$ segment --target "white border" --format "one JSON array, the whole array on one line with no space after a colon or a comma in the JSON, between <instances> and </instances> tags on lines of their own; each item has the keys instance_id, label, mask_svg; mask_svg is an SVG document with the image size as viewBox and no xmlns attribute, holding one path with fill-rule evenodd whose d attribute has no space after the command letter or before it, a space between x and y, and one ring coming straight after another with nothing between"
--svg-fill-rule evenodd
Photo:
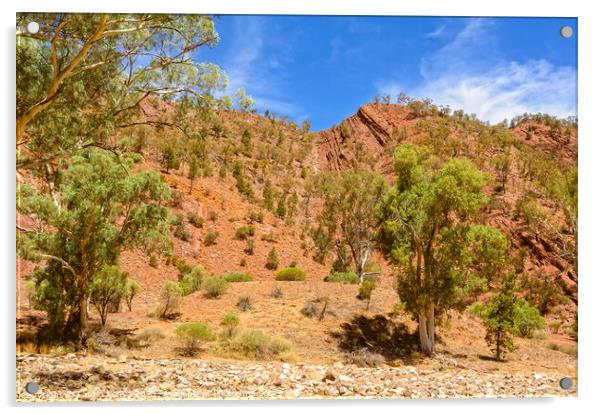
<instances>
[{"instance_id":1,"label":"white border","mask_svg":"<svg viewBox=\"0 0 602 415\"><path fill-rule=\"evenodd\" d=\"M146 404L144 410L150 414L162 414L166 405L177 405L177 412L220 411L235 412L307 414L316 410L339 410L362 414L368 411L405 412L473 413L504 414L518 410L565 414L589 411L601 399L600 362L601 345L599 309L596 305L602 293L602 274L596 273L602 237L600 194L601 185L602 109L599 103L602 96L601 82L602 70L600 55L602 36L602 17L595 12L595 1L541 1L507 0L497 2L460 0L397 0L304 0L234 0L222 1L146 0L135 5L121 0L105 0L94 3L71 0L22 0L20 4L9 5L3 2L1 6L3 61L1 83L6 95L1 102L3 135L0 168L4 198L1 204L2 236L1 263L4 267L2 292L5 306L2 318L3 326L1 385L2 401L11 412L16 410L14 402L14 339L15 334L14 253L14 126L15 90L14 47L15 11L68 11L163 12L237 14L306 14L502 16L558 16L579 18L579 127L580 223L579 262L582 279L579 289L580 313L579 399L521 400L389 401L361 402L349 401L184 403ZM86 405L85 412L105 415L107 410L125 412L134 405L105 404L92 406ZM82 412L80 404L67 406L46 406L39 408L48 413L67 414ZM18 410L28 412L37 408L25 407Z\"/></svg>"}]
</instances>

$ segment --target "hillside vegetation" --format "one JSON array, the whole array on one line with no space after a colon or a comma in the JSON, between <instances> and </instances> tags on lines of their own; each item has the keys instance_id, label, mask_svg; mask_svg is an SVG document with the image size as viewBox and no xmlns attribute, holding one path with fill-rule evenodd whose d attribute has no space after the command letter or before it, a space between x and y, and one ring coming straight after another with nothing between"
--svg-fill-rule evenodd
<instances>
[{"instance_id":1,"label":"hillside vegetation","mask_svg":"<svg viewBox=\"0 0 602 415\"><path fill-rule=\"evenodd\" d=\"M259 115L242 89L233 98L221 95L228 77L218 66L192 61L191 52L218 44L212 18L201 16L22 14L17 19L45 22L39 35L19 34L17 52L17 241L18 267L17 352L62 354L76 350L91 354L143 356L154 359L170 357L327 363L340 362L362 366L412 364L435 365L444 356L453 356L476 370L547 370L574 375L577 334L577 120L529 113L495 126L470 115L400 94L392 104L389 96L379 97L327 131L311 132L309 120L301 125L269 111Z\"/></svg>"}]
</instances>

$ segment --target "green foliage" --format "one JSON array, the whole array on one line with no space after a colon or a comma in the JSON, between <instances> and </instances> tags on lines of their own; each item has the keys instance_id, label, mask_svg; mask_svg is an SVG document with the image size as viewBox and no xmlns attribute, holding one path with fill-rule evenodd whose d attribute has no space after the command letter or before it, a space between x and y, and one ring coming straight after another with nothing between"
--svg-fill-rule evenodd
<instances>
[{"instance_id":1,"label":"green foliage","mask_svg":"<svg viewBox=\"0 0 602 415\"><path fill-rule=\"evenodd\" d=\"M257 359L268 359L276 357L281 357L287 352L291 352L292 346L290 342L280 337L271 337L258 330L243 331L235 336L230 346L232 350L248 358Z\"/></svg>"},{"instance_id":2,"label":"green foliage","mask_svg":"<svg viewBox=\"0 0 602 415\"><path fill-rule=\"evenodd\" d=\"M237 282L249 282L253 280L252 276L246 273L242 272L232 272L223 276L223 279L230 283Z\"/></svg>"},{"instance_id":3,"label":"green foliage","mask_svg":"<svg viewBox=\"0 0 602 415\"><path fill-rule=\"evenodd\" d=\"M55 191L60 195L60 201L39 193L27 185L18 186L17 208L20 213L26 215L36 215L39 222L44 225L34 231L19 234L17 240L18 253L24 258L39 263L44 260L44 265L34 269L32 277L36 284L36 303L48 313L49 322L56 327L55 333L60 334L66 319L72 323L73 335L79 338L86 323L85 309L93 278L104 266L116 264L123 249L141 247L151 252L170 249L166 228L167 210L159 205L160 201L168 199L170 192L158 173L150 172L130 174L131 161L102 150L86 149L74 156L67 167L63 170Z\"/></svg>"},{"instance_id":4,"label":"green foliage","mask_svg":"<svg viewBox=\"0 0 602 415\"><path fill-rule=\"evenodd\" d=\"M325 279L326 282L335 282L345 284L359 284L359 279L356 273L351 271L345 272L334 272L327 276Z\"/></svg>"},{"instance_id":5,"label":"green foliage","mask_svg":"<svg viewBox=\"0 0 602 415\"><path fill-rule=\"evenodd\" d=\"M186 354L191 356L195 354L198 348L198 344L201 342L211 341L215 339L215 336L211 329L204 323L198 322L194 322L188 323L181 324L177 327L176 332L177 337L184 343L185 351Z\"/></svg>"},{"instance_id":6,"label":"green foliage","mask_svg":"<svg viewBox=\"0 0 602 415\"><path fill-rule=\"evenodd\" d=\"M193 187L195 179L199 176L200 170L200 165L198 157L196 155L192 155L189 161L188 179L190 180L189 194L192 194Z\"/></svg>"},{"instance_id":7,"label":"green foliage","mask_svg":"<svg viewBox=\"0 0 602 415\"><path fill-rule=\"evenodd\" d=\"M158 268L159 264L159 261L156 255L152 253L149 259L149 265L154 268Z\"/></svg>"},{"instance_id":8,"label":"green foliage","mask_svg":"<svg viewBox=\"0 0 602 415\"><path fill-rule=\"evenodd\" d=\"M179 308L182 296L183 295L182 288L180 285L174 282L166 282L163 286L160 296L161 303L157 310L156 314L159 318L166 319L171 318L179 312Z\"/></svg>"},{"instance_id":9,"label":"green foliage","mask_svg":"<svg viewBox=\"0 0 602 415\"><path fill-rule=\"evenodd\" d=\"M194 212L188 212L187 214L187 218L188 222L192 224L195 228L202 228L202 227L204 223L204 219L196 213Z\"/></svg>"},{"instance_id":10,"label":"green foliage","mask_svg":"<svg viewBox=\"0 0 602 415\"><path fill-rule=\"evenodd\" d=\"M255 232L255 227L251 225L247 226L243 226L238 228L235 233L235 238L239 240L245 240L250 237L254 236Z\"/></svg>"},{"instance_id":11,"label":"green foliage","mask_svg":"<svg viewBox=\"0 0 602 415\"><path fill-rule=\"evenodd\" d=\"M177 151L173 143L170 142L166 145L165 145L162 151L162 156L161 163L166 172L170 173L169 172L170 169L179 169L180 165L180 157L177 153Z\"/></svg>"},{"instance_id":12,"label":"green foliage","mask_svg":"<svg viewBox=\"0 0 602 415\"><path fill-rule=\"evenodd\" d=\"M183 276L180 282L181 289L184 296L188 295L201 289L203 279L205 276L205 271L202 265L195 265L191 271Z\"/></svg>"},{"instance_id":13,"label":"green foliage","mask_svg":"<svg viewBox=\"0 0 602 415\"><path fill-rule=\"evenodd\" d=\"M276 273L276 281L305 281L306 277L306 272L298 268L283 268Z\"/></svg>"},{"instance_id":14,"label":"green foliage","mask_svg":"<svg viewBox=\"0 0 602 415\"><path fill-rule=\"evenodd\" d=\"M364 279L360 285L358 291L358 298L362 300L366 301L367 306L366 307L367 311L369 309L370 301L371 301L372 293L376 287L375 282L370 279Z\"/></svg>"},{"instance_id":15,"label":"green foliage","mask_svg":"<svg viewBox=\"0 0 602 415\"><path fill-rule=\"evenodd\" d=\"M226 330L226 334L228 338L232 338L236 331L240 323L240 320L237 314L231 312L225 314L222 320L222 324Z\"/></svg>"},{"instance_id":16,"label":"green foliage","mask_svg":"<svg viewBox=\"0 0 602 415\"><path fill-rule=\"evenodd\" d=\"M382 224L379 236L380 247L392 264L400 269L398 276L398 295L416 319L423 322L420 328L422 350L432 354L435 339L434 332L427 328L434 327L434 316L452 308L462 308L464 300L468 295L485 289L488 279L497 272L504 261L507 245L499 231L473 223L475 213L488 201L483 191L489 177L474 167L467 159L450 159L442 164L430 157L427 149L407 144L399 146L395 152L394 166L398 174L397 186L390 190L377 212Z\"/></svg>"},{"instance_id":17,"label":"green foliage","mask_svg":"<svg viewBox=\"0 0 602 415\"><path fill-rule=\"evenodd\" d=\"M219 232L215 231L217 230L210 229L205 236L204 241L204 245L206 246L210 246L215 244L217 239L219 236Z\"/></svg>"},{"instance_id":18,"label":"green foliage","mask_svg":"<svg viewBox=\"0 0 602 415\"><path fill-rule=\"evenodd\" d=\"M211 298L215 298L219 297L225 293L228 287L228 282L223 278L215 276L211 276L204 278L202 284L202 288L205 292L207 296Z\"/></svg>"},{"instance_id":19,"label":"green foliage","mask_svg":"<svg viewBox=\"0 0 602 415\"><path fill-rule=\"evenodd\" d=\"M286 195L281 195L283 196L279 198L276 210L276 216L282 219L286 217L287 212L286 201Z\"/></svg>"},{"instance_id":20,"label":"green foliage","mask_svg":"<svg viewBox=\"0 0 602 415\"><path fill-rule=\"evenodd\" d=\"M249 255L253 255L254 253L254 240L252 239L247 239L246 244L246 246L244 250L245 254Z\"/></svg>"},{"instance_id":21,"label":"green foliage","mask_svg":"<svg viewBox=\"0 0 602 415\"><path fill-rule=\"evenodd\" d=\"M273 187L270 181L268 180L264 183L263 192L263 205L267 210L272 211L274 207L274 202L275 192Z\"/></svg>"},{"instance_id":22,"label":"green foliage","mask_svg":"<svg viewBox=\"0 0 602 415\"><path fill-rule=\"evenodd\" d=\"M540 314L537 308L530 306L528 302L524 300L518 300L516 307L516 313L513 332L521 337L531 338L536 330L542 330L545 326L545 319Z\"/></svg>"},{"instance_id":23,"label":"green foliage","mask_svg":"<svg viewBox=\"0 0 602 415\"><path fill-rule=\"evenodd\" d=\"M191 121L187 114L194 106L212 112L222 100L213 98L212 94L226 87L225 75L218 66L205 63L196 63L192 58L199 48L214 46L218 39L211 16L172 14L143 14L19 13L17 17L18 27L25 27L29 21L38 21L41 30L33 36L25 31L17 32L17 147L27 146L27 157L18 161L17 168L36 168L50 162L69 157L80 149L93 145L104 147L119 132L151 126L161 129L169 128L174 132L186 132ZM164 100L174 103L178 111L149 111L143 120L136 118L140 112L140 102Z\"/></svg>"},{"instance_id":24,"label":"green foliage","mask_svg":"<svg viewBox=\"0 0 602 415\"><path fill-rule=\"evenodd\" d=\"M249 218L252 222L263 223L264 219L264 213L260 211L261 212L252 212L249 216Z\"/></svg>"},{"instance_id":25,"label":"green foliage","mask_svg":"<svg viewBox=\"0 0 602 415\"><path fill-rule=\"evenodd\" d=\"M265 266L268 269L273 270L277 269L279 264L279 260L277 254L277 253L274 247L272 247L268 254L267 260Z\"/></svg>"},{"instance_id":26,"label":"green foliage","mask_svg":"<svg viewBox=\"0 0 602 415\"><path fill-rule=\"evenodd\" d=\"M125 299L127 306L129 311L132 311L133 299L137 295L141 288L140 284L136 281L131 279L127 279L125 287L124 299Z\"/></svg>"},{"instance_id":27,"label":"green foliage","mask_svg":"<svg viewBox=\"0 0 602 415\"><path fill-rule=\"evenodd\" d=\"M106 323L107 315L112 305L119 303L126 293L127 277L117 266L109 266L107 265L97 272L92 281L90 295L90 299L92 304L97 310L101 318L101 323L104 327Z\"/></svg>"},{"instance_id":28,"label":"green foliage","mask_svg":"<svg viewBox=\"0 0 602 415\"><path fill-rule=\"evenodd\" d=\"M541 314L547 314L552 306L556 305L562 301L563 295L561 289L556 281L543 273L539 272L534 274L524 274L520 284L521 289L525 290L525 297L527 301L538 309Z\"/></svg>"},{"instance_id":29,"label":"green foliage","mask_svg":"<svg viewBox=\"0 0 602 415\"><path fill-rule=\"evenodd\" d=\"M324 201L324 206L318 217L318 226L312 235L319 252L318 259L323 258L325 254L332 246L332 239L336 233L340 235L339 242L348 248L354 263L356 273L361 280L364 272L364 267L371 254L379 223L376 214L376 208L381 201L386 190L386 183L382 177L374 173L366 171L340 173L329 173L322 176L317 185L317 191Z\"/></svg>"},{"instance_id":30,"label":"green foliage","mask_svg":"<svg viewBox=\"0 0 602 415\"><path fill-rule=\"evenodd\" d=\"M487 305L484 311L484 321L487 331L485 338L497 360L501 360L508 351L514 350L514 344L510 335L513 331L517 320L517 309L518 299L515 293L515 278L514 273L510 273L506 278L499 292Z\"/></svg>"}]
</instances>

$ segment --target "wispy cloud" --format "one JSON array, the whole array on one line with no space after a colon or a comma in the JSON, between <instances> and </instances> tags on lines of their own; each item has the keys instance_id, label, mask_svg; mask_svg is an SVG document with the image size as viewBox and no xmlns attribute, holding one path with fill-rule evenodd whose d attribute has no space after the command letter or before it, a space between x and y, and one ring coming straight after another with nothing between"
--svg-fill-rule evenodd
<instances>
[{"instance_id":1,"label":"wispy cloud","mask_svg":"<svg viewBox=\"0 0 602 415\"><path fill-rule=\"evenodd\" d=\"M276 113L288 115L295 119L301 111L289 98L283 95L285 79L282 72L276 71L291 62L290 45L275 36L274 27L268 27L264 17L238 17L239 21L235 22L236 32L233 37L236 41L232 46L224 65L224 69L228 75L229 85L225 94L231 94L239 88L244 88L248 94L252 96L258 109L268 109Z\"/></svg>"},{"instance_id":2,"label":"wispy cloud","mask_svg":"<svg viewBox=\"0 0 602 415\"><path fill-rule=\"evenodd\" d=\"M420 72L422 79L418 85L408 86L397 80L381 82L376 85L380 92L394 94L403 91L416 98L430 97L438 105L448 105L454 109L463 109L469 113L475 113L480 118L494 123L527 112L543 112L562 117L576 114L576 69L556 66L545 60L511 61L504 59L496 43L493 23L486 19L471 19L451 40L429 56L421 60Z\"/></svg>"}]
</instances>

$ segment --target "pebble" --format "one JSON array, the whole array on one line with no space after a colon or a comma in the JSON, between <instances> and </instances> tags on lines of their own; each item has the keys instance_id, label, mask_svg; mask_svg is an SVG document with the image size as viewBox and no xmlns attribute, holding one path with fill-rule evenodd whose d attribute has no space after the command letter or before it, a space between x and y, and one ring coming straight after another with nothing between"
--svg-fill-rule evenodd
<instances>
[{"instance_id":1,"label":"pebble","mask_svg":"<svg viewBox=\"0 0 602 415\"><path fill-rule=\"evenodd\" d=\"M433 398L456 397L527 397L576 396L577 388L567 391L560 389L557 381L561 374L525 372L515 373L460 368L441 359L436 362L443 366L442 370L420 369L412 366L364 368L338 363L331 365L308 364L304 365L241 361L236 363L185 359L154 360L128 359L126 365L118 364L116 360L94 355L48 356L29 355L17 357L17 401L60 401L89 400L93 401L179 399L184 395L188 399L309 399L322 397L331 398ZM33 379L40 385L40 391L34 396L25 393L25 383Z\"/></svg>"}]
</instances>

